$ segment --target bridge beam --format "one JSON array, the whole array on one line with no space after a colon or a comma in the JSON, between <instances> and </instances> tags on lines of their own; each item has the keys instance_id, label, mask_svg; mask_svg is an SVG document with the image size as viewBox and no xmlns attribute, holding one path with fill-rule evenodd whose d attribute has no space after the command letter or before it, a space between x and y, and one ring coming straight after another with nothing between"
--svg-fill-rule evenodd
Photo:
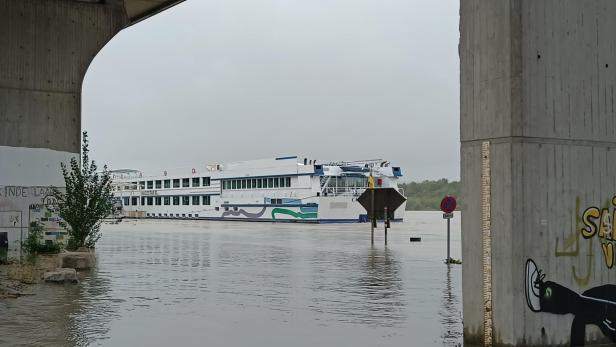
<instances>
[{"instance_id":1,"label":"bridge beam","mask_svg":"<svg viewBox=\"0 0 616 347\"><path fill-rule=\"evenodd\" d=\"M484 343L484 337L492 338L493 345L526 346L567 345L580 339L588 345L602 342L609 338L597 326L607 329L616 327L613 323L602 323L578 306L577 295L588 290L616 303L616 287L600 287L616 283L616 267L611 268L613 242L610 223L614 206L611 199L616 193L616 38L616 2L605 0L588 1L462 0L460 12L461 124L461 171L464 208L462 219L464 329L466 343ZM543 290L540 296L526 295L526 263L531 258L547 277L535 283ZM581 214L591 207L607 208L603 236L599 230L589 237L591 226L585 224ZM604 302L593 311L616 313L616 307ZM488 180L482 180L482 169L489 168ZM489 154L482 158L482 146L489 145ZM590 218L597 226L601 227L601 218ZM491 253L485 260L483 251L491 246ZM546 280L556 282L562 287L546 284ZM590 231L583 235L580 230L586 227Z\"/></svg>"}]
</instances>

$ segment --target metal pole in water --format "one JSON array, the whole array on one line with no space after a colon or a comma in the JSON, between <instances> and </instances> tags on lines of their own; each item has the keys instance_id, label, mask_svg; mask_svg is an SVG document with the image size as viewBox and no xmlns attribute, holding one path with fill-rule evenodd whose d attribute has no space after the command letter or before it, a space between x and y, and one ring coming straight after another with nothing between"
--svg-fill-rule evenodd
<instances>
[{"instance_id":1,"label":"metal pole in water","mask_svg":"<svg viewBox=\"0 0 616 347\"><path fill-rule=\"evenodd\" d=\"M387 234L388 225L387 220L387 207L384 207L384 230L385 244L386 246L388 241Z\"/></svg>"},{"instance_id":2,"label":"metal pole in water","mask_svg":"<svg viewBox=\"0 0 616 347\"><path fill-rule=\"evenodd\" d=\"M375 218L374 195L374 187L370 188L371 192L371 217L372 217L370 221L371 225L371 244L374 245L374 230Z\"/></svg>"},{"instance_id":3,"label":"metal pole in water","mask_svg":"<svg viewBox=\"0 0 616 347\"><path fill-rule=\"evenodd\" d=\"M450 256L450 224L451 218L448 218L447 221L447 260L447 264L451 263L450 262L451 257Z\"/></svg>"},{"instance_id":4,"label":"metal pole in water","mask_svg":"<svg viewBox=\"0 0 616 347\"><path fill-rule=\"evenodd\" d=\"M446 264L450 264L451 257L450 252L450 219L454 217L453 213L456 207L457 203L455 198L451 196L446 196L442 199L440 208L443 213L443 218L447 220L447 258L445 262Z\"/></svg>"}]
</instances>

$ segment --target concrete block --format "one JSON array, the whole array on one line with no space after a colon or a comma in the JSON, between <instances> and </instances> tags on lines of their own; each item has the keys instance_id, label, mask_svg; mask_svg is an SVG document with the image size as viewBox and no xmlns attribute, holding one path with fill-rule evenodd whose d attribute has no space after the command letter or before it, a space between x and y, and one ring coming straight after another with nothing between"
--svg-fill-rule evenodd
<instances>
[{"instance_id":1,"label":"concrete block","mask_svg":"<svg viewBox=\"0 0 616 347\"><path fill-rule=\"evenodd\" d=\"M96 260L94 252L67 252L59 255L60 268L73 268L79 270L87 270L93 268L95 265Z\"/></svg>"}]
</instances>

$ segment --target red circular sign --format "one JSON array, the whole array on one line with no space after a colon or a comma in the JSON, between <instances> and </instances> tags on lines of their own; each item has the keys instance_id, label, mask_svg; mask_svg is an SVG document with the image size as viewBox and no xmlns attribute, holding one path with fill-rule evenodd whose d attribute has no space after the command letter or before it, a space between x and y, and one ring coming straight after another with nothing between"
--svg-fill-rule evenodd
<instances>
[{"instance_id":1,"label":"red circular sign","mask_svg":"<svg viewBox=\"0 0 616 347\"><path fill-rule=\"evenodd\" d=\"M440 206L441 211L445 213L451 213L456 209L457 203L455 197L451 196L445 196L442 200Z\"/></svg>"}]
</instances>

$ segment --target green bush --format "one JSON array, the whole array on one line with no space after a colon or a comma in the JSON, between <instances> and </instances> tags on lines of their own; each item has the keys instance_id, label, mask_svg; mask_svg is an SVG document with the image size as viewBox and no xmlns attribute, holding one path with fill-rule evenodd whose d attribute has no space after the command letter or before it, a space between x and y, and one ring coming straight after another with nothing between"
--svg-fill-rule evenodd
<instances>
[{"instance_id":1,"label":"green bush","mask_svg":"<svg viewBox=\"0 0 616 347\"><path fill-rule=\"evenodd\" d=\"M26 239L22 244L22 251L30 258L34 257L38 254L51 254L60 252L61 248L59 244L55 243L43 243L44 228L42 224L38 222L34 221L30 223L28 235Z\"/></svg>"}]
</instances>

